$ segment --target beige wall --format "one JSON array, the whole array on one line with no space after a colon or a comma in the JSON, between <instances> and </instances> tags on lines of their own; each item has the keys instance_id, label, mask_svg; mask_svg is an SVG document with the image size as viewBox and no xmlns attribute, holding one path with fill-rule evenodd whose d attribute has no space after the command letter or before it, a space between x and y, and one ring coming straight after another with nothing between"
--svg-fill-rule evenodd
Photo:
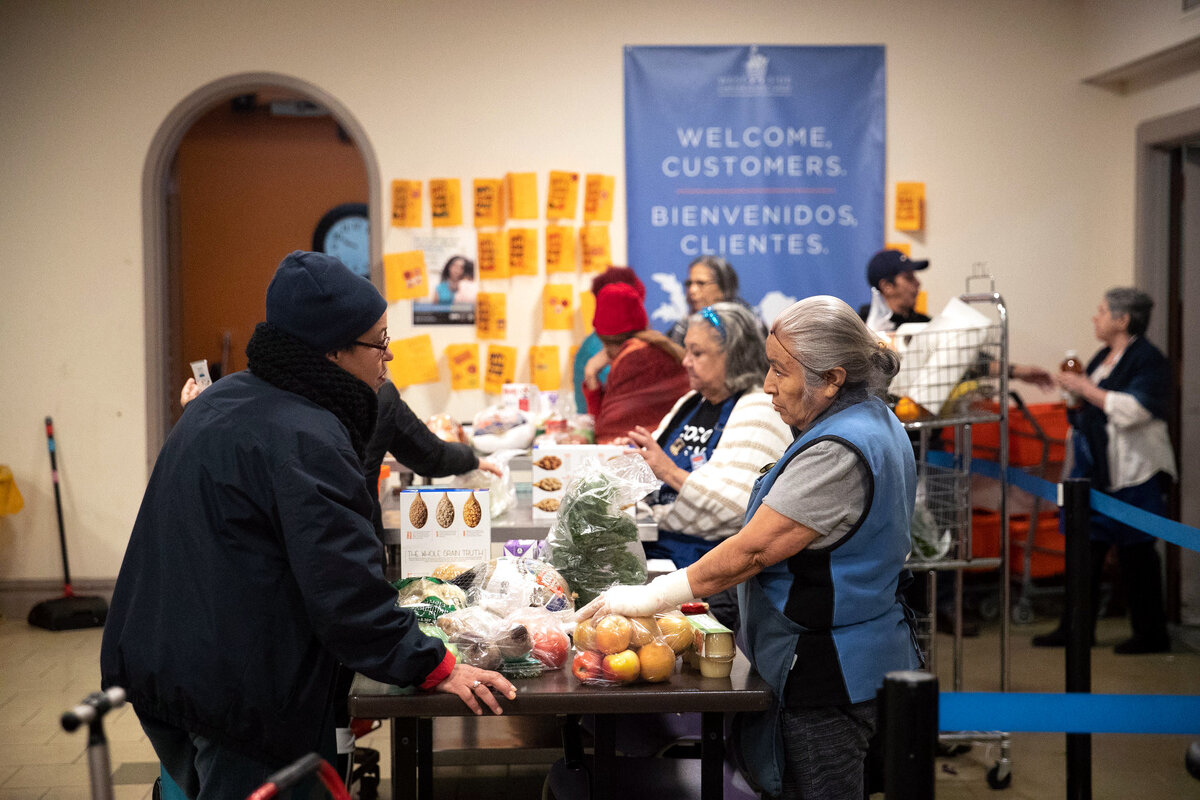
<instances>
[{"instance_id":1,"label":"beige wall","mask_svg":"<svg viewBox=\"0 0 1200 800\"><path fill-rule=\"evenodd\" d=\"M928 186L928 228L912 249L934 261L927 282L934 308L961 291L972 262L987 262L1011 308L1014 358L1052 365L1065 347L1091 347L1090 314L1101 287L1132 280L1134 139L1138 122L1197 105L1200 76L1194 73L1134 95L1119 97L1081 84L1082 78L1200 34L1200 18L1168 13L1171 1L1147 17L1141 3L919 0L900 3L837 0L731 3L705 0L591 3L362 0L341 4L304 0L282 4L5 1L0 7L0 330L0 462L11 465L28 504L18 516L0 518L0 580L55 578L59 565L42 417L52 413L58 428L66 523L76 578L115 576L147 477L141 180L150 143L164 120L189 93L232 74L267 71L296 76L337 98L368 134L384 182L398 177L483 176L506 170L580 169L623 176L621 47L626 44L885 44L888 64L888 181L923 180ZM432 411L438 399L414 390L409 397L420 414ZM624 225L613 225L615 260L624 259ZM1137 40L1117 35L1136 22Z\"/></svg>"}]
</instances>

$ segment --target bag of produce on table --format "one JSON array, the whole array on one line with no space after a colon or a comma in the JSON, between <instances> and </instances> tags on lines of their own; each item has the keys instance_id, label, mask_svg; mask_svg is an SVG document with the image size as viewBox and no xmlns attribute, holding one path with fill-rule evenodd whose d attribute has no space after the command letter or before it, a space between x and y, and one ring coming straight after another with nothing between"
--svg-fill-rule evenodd
<instances>
[{"instance_id":1,"label":"bag of produce on table","mask_svg":"<svg viewBox=\"0 0 1200 800\"><path fill-rule=\"evenodd\" d=\"M403 607L410 608L422 622L433 622L442 615L468 606L467 593L459 587L435 577L421 577L419 578L407 578L396 581L391 585L398 591L397 604Z\"/></svg>"},{"instance_id":2,"label":"bag of produce on table","mask_svg":"<svg viewBox=\"0 0 1200 800\"><path fill-rule=\"evenodd\" d=\"M581 683L591 685L616 685L637 682L664 682L675 671L677 658L692 645L693 630L682 614L676 611L648 617L627 617L615 613L578 622L574 634L575 655L571 671Z\"/></svg>"},{"instance_id":3,"label":"bag of produce on table","mask_svg":"<svg viewBox=\"0 0 1200 800\"><path fill-rule=\"evenodd\" d=\"M589 461L576 471L568 483L546 542L546 559L559 571L570 587L577 605L583 606L612 585L636 585L644 582L647 574L644 552L638 540L638 529L633 517L625 512L661 484L640 455L630 453L611 457L603 461Z\"/></svg>"}]
</instances>

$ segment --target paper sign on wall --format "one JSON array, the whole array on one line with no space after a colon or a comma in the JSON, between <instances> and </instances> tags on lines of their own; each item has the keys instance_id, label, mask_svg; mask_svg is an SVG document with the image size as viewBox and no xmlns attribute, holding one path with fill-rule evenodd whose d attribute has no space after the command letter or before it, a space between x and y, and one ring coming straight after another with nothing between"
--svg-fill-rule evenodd
<instances>
[{"instance_id":1,"label":"paper sign on wall","mask_svg":"<svg viewBox=\"0 0 1200 800\"><path fill-rule=\"evenodd\" d=\"M474 226L479 227L500 226L504 223L503 214L503 179L474 179L473 185L474 193Z\"/></svg>"},{"instance_id":2,"label":"paper sign on wall","mask_svg":"<svg viewBox=\"0 0 1200 800\"><path fill-rule=\"evenodd\" d=\"M447 346L445 351L450 370L451 390L471 390L480 388L479 362L479 346L475 344L453 344Z\"/></svg>"},{"instance_id":3,"label":"paper sign on wall","mask_svg":"<svg viewBox=\"0 0 1200 800\"><path fill-rule=\"evenodd\" d=\"M609 236L609 228L605 225L586 225L581 228L580 237L584 272L604 271L611 263L611 250Z\"/></svg>"},{"instance_id":4,"label":"paper sign on wall","mask_svg":"<svg viewBox=\"0 0 1200 800\"><path fill-rule=\"evenodd\" d=\"M431 338L426 334L391 341L389 347L395 357L387 364L394 383L399 387L438 382L440 377L434 356Z\"/></svg>"},{"instance_id":5,"label":"paper sign on wall","mask_svg":"<svg viewBox=\"0 0 1200 800\"><path fill-rule=\"evenodd\" d=\"M896 184L895 221L894 229L902 231L920 231L924 229L925 195L925 184L921 182L901 182Z\"/></svg>"},{"instance_id":6,"label":"paper sign on wall","mask_svg":"<svg viewBox=\"0 0 1200 800\"><path fill-rule=\"evenodd\" d=\"M528 228L512 228L507 231L509 275L538 275L538 263L537 230Z\"/></svg>"},{"instance_id":7,"label":"paper sign on wall","mask_svg":"<svg viewBox=\"0 0 1200 800\"><path fill-rule=\"evenodd\" d=\"M507 173L505 180L505 197L507 208L507 216L511 219L537 219L537 173Z\"/></svg>"},{"instance_id":8,"label":"paper sign on wall","mask_svg":"<svg viewBox=\"0 0 1200 800\"><path fill-rule=\"evenodd\" d=\"M574 219L576 214L579 180L579 172L550 171L546 215L547 219Z\"/></svg>"},{"instance_id":9,"label":"paper sign on wall","mask_svg":"<svg viewBox=\"0 0 1200 800\"><path fill-rule=\"evenodd\" d=\"M530 366L532 381L540 391L557 391L561 386L561 368L559 360L559 347L556 345L532 346L530 352Z\"/></svg>"},{"instance_id":10,"label":"paper sign on wall","mask_svg":"<svg viewBox=\"0 0 1200 800\"><path fill-rule=\"evenodd\" d=\"M476 305L476 334L479 339L505 339L507 323L506 316L506 293L497 293L484 292L478 294Z\"/></svg>"},{"instance_id":11,"label":"paper sign on wall","mask_svg":"<svg viewBox=\"0 0 1200 800\"><path fill-rule=\"evenodd\" d=\"M459 178L451 179L430 179L429 185L432 222L433 227L445 227L458 226L462 224L462 205L460 183Z\"/></svg>"},{"instance_id":12,"label":"paper sign on wall","mask_svg":"<svg viewBox=\"0 0 1200 800\"><path fill-rule=\"evenodd\" d=\"M423 250L415 250L396 253L384 254L384 267L385 297L389 303L407 299L422 298L429 293L426 265Z\"/></svg>"},{"instance_id":13,"label":"paper sign on wall","mask_svg":"<svg viewBox=\"0 0 1200 800\"><path fill-rule=\"evenodd\" d=\"M884 249L896 250L911 258L911 246L908 242L894 243L890 242L884 244Z\"/></svg>"},{"instance_id":14,"label":"paper sign on wall","mask_svg":"<svg viewBox=\"0 0 1200 800\"><path fill-rule=\"evenodd\" d=\"M545 286L543 298L543 329L550 330L569 330L573 329L572 298L575 290L572 285L549 284Z\"/></svg>"},{"instance_id":15,"label":"paper sign on wall","mask_svg":"<svg viewBox=\"0 0 1200 800\"><path fill-rule=\"evenodd\" d=\"M615 181L614 176L595 174L586 175L585 189L584 212L584 223L597 222L611 222Z\"/></svg>"},{"instance_id":16,"label":"paper sign on wall","mask_svg":"<svg viewBox=\"0 0 1200 800\"><path fill-rule=\"evenodd\" d=\"M515 347L500 345L489 345L487 352L487 366L485 375L484 388L485 392L492 394L501 394L503 384L512 383L515 375L516 359L517 353Z\"/></svg>"},{"instance_id":17,"label":"paper sign on wall","mask_svg":"<svg viewBox=\"0 0 1200 800\"><path fill-rule=\"evenodd\" d=\"M554 225L547 225L545 232L546 250L546 265L547 273L555 273L562 272L573 273L575 269L575 227Z\"/></svg>"},{"instance_id":18,"label":"paper sign on wall","mask_svg":"<svg viewBox=\"0 0 1200 800\"><path fill-rule=\"evenodd\" d=\"M593 330L593 320L595 309L595 296L590 290L580 291L579 300L580 314L585 334L590 334Z\"/></svg>"},{"instance_id":19,"label":"paper sign on wall","mask_svg":"<svg viewBox=\"0 0 1200 800\"><path fill-rule=\"evenodd\" d=\"M392 180L392 212L391 223L393 227L420 227L421 221L421 181L413 180Z\"/></svg>"},{"instance_id":20,"label":"paper sign on wall","mask_svg":"<svg viewBox=\"0 0 1200 800\"><path fill-rule=\"evenodd\" d=\"M480 279L503 279L509 277L509 266L507 242L507 236L502 232L479 232L477 239L477 262Z\"/></svg>"}]
</instances>

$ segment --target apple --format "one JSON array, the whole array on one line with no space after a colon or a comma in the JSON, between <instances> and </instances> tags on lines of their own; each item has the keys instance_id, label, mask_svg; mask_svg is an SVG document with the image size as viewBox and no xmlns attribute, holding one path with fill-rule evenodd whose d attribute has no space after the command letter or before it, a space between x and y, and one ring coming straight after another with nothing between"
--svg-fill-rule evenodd
<instances>
[{"instance_id":1,"label":"apple","mask_svg":"<svg viewBox=\"0 0 1200 800\"><path fill-rule=\"evenodd\" d=\"M595 622L595 648L606 654L614 654L626 650L629 646L632 635L632 626L628 618L617 614L608 614Z\"/></svg>"},{"instance_id":2,"label":"apple","mask_svg":"<svg viewBox=\"0 0 1200 800\"><path fill-rule=\"evenodd\" d=\"M667 680L674 670L677 657L672 648L663 642L655 641L642 646L638 651L641 678L648 682L659 682Z\"/></svg>"},{"instance_id":3,"label":"apple","mask_svg":"<svg viewBox=\"0 0 1200 800\"><path fill-rule=\"evenodd\" d=\"M601 654L594 651L584 651L577 654L573 660L572 673L582 683L593 682L601 678L603 671Z\"/></svg>"},{"instance_id":4,"label":"apple","mask_svg":"<svg viewBox=\"0 0 1200 800\"><path fill-rule=\"evenodd\" d=\"M574 633L574 641L576 649L581 651L596 650L596 646L595 629L593 620L587 619L577 623Z\"/></svg>"},{"instance_id":5,"label":"apple","mask_svg":"<svg viewBox=\"0 0 1200 800\"><path fill-rule=\"evenodd\" d=\"M656 622L664 640L676 654L681 654L691 645L693 638L693 632L690 624L683 615L677 612L669 612L656 616Z\"/></svg>"},{"instance_id":6,"label":"apple","mask_svg":"<svg viewBox=\"0 0 1200 800\"><path fill-rule=\"evenodd\" d=\"M653 617L631 617L630 620L632 630L630 646L634 648L639 648L658 638L661 634Z\"/></svg>"},{"instance_id":7,"label":"apple","mask_svg":"<svg viewBox=\"0 0 1200 800\"><path fill-rule=\"evenodd\" d=\"M640 671L640 664L637 654L633 651L628 649L615 653L605 655L602 662L602 672L605 679L617 683L630 683L638 678Z\"/></svg>"},{"instance_id":8,"label":"apple","mask_svg":"<svg viewBox=\"0 0 1200 800\"><path fill-rule=\"evenodd\" d=\"M569 646L568 636L560 629L550 624L531 631L532 655L550 669L558 669L566 662Z\"/></svg>"}]
</instances>

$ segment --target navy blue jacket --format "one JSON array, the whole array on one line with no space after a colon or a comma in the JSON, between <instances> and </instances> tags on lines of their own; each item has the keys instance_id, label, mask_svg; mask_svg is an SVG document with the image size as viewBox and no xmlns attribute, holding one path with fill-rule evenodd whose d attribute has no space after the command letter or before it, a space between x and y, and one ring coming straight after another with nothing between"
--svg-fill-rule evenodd
<instances>
[{"instance_id":1,"label":"navy blue jacket","mask_svg":"<svg viewBox=\"0 0 1200 800\"><path fill-rule=\"evenodd\" d=\"M380 681L403 685L435 685L454 665L441 642L421 633L411 612L396 607L396 595L383 575L382 546L371 524L371 499L345 427L330 411L243 371L223 378L190 403L160 453L140 508L116 585L101 649L102 686L122 685L138 713L193 732L270 764L290 762L304 753L330 749L335 698L334 681L337 662Z\"/></svg>"}]
</instances>

